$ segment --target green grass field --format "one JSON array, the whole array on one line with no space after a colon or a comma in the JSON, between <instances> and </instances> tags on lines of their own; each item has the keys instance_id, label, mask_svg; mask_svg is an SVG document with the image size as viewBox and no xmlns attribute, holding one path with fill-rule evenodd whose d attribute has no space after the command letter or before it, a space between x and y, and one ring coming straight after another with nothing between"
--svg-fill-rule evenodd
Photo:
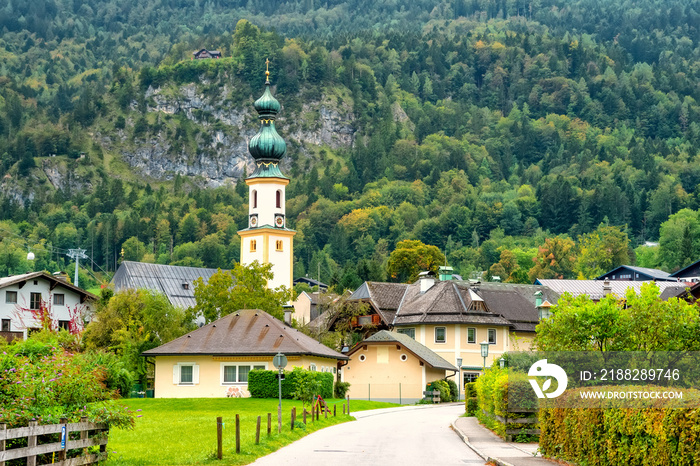
<instances>
[{"instance_id":1,"label":"green grass field","mask_svg":"<svg viewBox=\"0 0 700 466\"><path fill-rule=\"evenodd\" d=\"M138 415L134 430L110 430L108 448L109 458L105 464L109 466L182 465L208 464L235 465L248 464L316 430L351 420L351 416L343 415L342 400L327 400L331 411L327 420L321 415L319 421L313 423L308 416L306 429L296 428L291 432L290 425L291 407L297 407L297 420L302 421L302 403L295 400L282 400L282 433L277 435L277 411L278 401L274 399L248 399L227 398L223 399L127 399L122 401ZM372 409L400 406L388 403L350 400L351 412ZM223 461L216 460L217 437L216 432L216 419L220 415L223 419ZM240 416L241 454L235 452L235 414ZM255 445L255 433L257 416L262 416L260 445ZM266 433L267 413L272 413L272 434L268 437ZM332 417L333 404L337 404L337 417Z\"/></svg>"}]
</instances>

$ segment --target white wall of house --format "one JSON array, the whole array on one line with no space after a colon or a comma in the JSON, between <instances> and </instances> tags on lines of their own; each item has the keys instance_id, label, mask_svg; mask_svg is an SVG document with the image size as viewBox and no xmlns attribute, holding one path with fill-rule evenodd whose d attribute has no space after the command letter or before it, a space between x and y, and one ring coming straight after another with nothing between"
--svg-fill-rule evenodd
<instances>
[{"instance_id":1,"label":"white wall of house","mask_svg":"<svg viewBox=\"0 0 700 466\"><path fill-rule=\"evenodd\" d=\"M57 284L52 291L51 286L52 282L46 278L40 276L26 280L20 289L20 283L8 285L0 288L0 321L2 325L1 330L14 332L19 331L23 332L26 339L28 328L38 328L41 324L34 319L31 312L24 310L38 305L37 299L43 300L49 308L55 326L65 326L71 319L71 311L79 310L90 315L92 308L92 304L89 300L81 304L81 295L72 289Z\"/></svg>"}]
</instances>

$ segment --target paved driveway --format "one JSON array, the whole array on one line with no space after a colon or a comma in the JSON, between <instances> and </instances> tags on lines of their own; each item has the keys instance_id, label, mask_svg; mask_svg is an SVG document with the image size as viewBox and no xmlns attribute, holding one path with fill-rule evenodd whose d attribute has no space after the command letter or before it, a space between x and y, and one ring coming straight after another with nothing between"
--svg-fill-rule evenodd
<instances>
[{"instance_id":1,"label":"paved driveway","mask_svg":"<svg viewBox=\"0 0 700 466\"><path fill-rule=\"evenodd\" d=\"M256 461L253 465L262 466L299 465L317 466L392 465L485 465L484 461L465 445L450 427L451 423L464 412L464 405L460 403L435 406L416 406L357 412L352 414L357 420L323 429Z\"/></svg>"}]
</instances>

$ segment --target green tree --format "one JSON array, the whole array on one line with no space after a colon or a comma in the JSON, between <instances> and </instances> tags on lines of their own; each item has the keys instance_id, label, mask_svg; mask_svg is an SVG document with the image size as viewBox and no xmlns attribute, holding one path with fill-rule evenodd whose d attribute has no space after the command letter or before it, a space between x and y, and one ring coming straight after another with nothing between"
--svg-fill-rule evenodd
<instances>
[{"instance_id":1,"label":"green tree","mask_svg":"<svg viewBox=\"0 0 700 466\"><path fill-rule=\"evenodd\" d=\"M605 273L620 265L629 264L629 239L626 232L622 231L620 227L601 225L596 230L580 237L578 246L579 250L574 269L578 274L579 278L592 279Z\"/></svg>"},{"instance_id":2,"label":"green tree","mask_svg":"<svg viewBox=\"0 0 700 466\"><path fill-rule=\"evenodd\" d=\"M197 316L203 316L207 322L211 322L238 310L245 309L260 309L281 320L283 316L283 310L282 306L291 300L291 291L284 286L274 289L268 288L267 284L273 277L271 264L260 264L256 261L247 266L235 262L232 270L225 271L219 270L205 283L201 277L194 282L194 295L196 302L195 306L190 309L190 313Z\"/></svg>"},{"instance_id":3,"label":"green tree","mask_svg":"<svg viewBox=\"0 0 700 466\"><path fill-rule=\"evenodd\" d=\"M439 266L444 264L445 260L444 254L435 246L427 245L420 241L416 240L403 240L398 243L395 250L390 253L387 268L388 275L393 281L410 283L416 280L420 272L425 271L431 271L437 274Z\"/></svg>"}]
</instances>

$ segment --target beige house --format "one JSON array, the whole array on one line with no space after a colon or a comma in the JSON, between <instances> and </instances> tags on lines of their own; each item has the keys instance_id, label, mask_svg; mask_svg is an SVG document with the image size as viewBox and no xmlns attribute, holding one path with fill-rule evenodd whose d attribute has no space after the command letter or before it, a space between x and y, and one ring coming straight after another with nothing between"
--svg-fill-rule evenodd
<instances>
[{"instance_id":1,"label":"beige house","mask_svg":"<svg viewBox=\"0 0 700 466\"><path fill-rule=\"evenodd\" d=\"M141 355L155 359L155 398L238 397L249 397L247 386L249 371L259 369L274 369L272 362L274 355L281 351L288 359L287 371L299 367L309 370L337 373L338 365L348 358L260 310L240 310L154 349L146 351Z\"/></svg>"},{"instance_id":2,"label":"beige house","mask_svg":"<svg viewBox=\"0 0 700 466\"><path fill-rule=\"evenodd\" d=\"M421 399L427 383L453 376L458 372L457 368L428 348L407 335L382 330L356 345L348 354L350 361L343 369L343 380L350 383L349 394L353 399L366 399L402 403L413 403Z\"/></svg>"},{"instance_id":3,"label":"beige house","mask_svg":"<svg viewBox=\"0 0 700 466\"><path fill-rule=\"evenodd\" d=\"M348 300L367 302L383 321L389 321L392 332L406 334L452 364L457 365L458 357L462 359L461 371L463 383L475 380L482 371L484 360L481 355L481 342L488 342L487 368L497 362L506 351L529 350L534 337L540 311L556 302L556 296L544 286L491 283L471 283L464 281L448 280L440 281L430 274L424 274L416 283L408 284L365 282Z\"/></svg>"}]
</instances>

